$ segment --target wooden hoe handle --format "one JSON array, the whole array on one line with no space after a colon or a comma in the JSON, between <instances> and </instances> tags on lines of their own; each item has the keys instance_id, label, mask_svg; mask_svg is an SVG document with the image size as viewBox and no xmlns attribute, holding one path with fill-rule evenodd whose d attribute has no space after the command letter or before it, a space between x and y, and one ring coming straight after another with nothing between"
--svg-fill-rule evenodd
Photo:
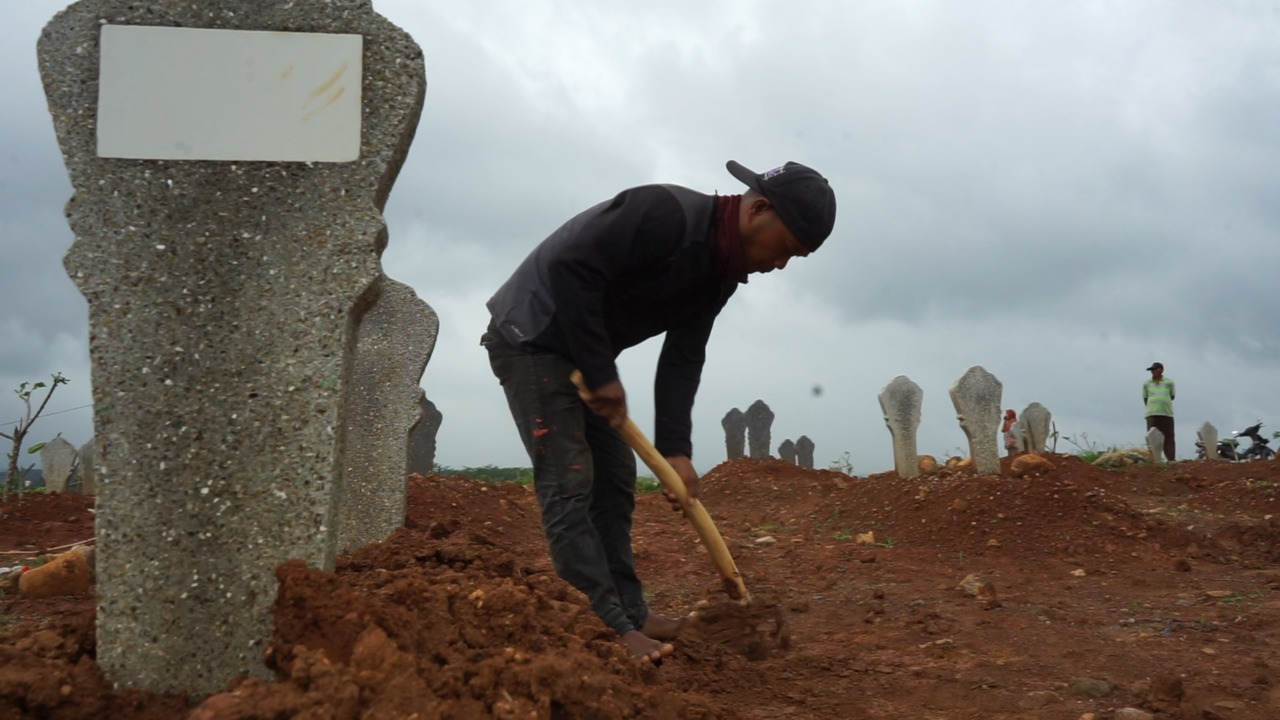
<instances>
[{"instance_id":1,"label":"wooden hoe handle","mask_svg":"<svg viewBox=\"0 0 1280 720\"><path fill-rule=\"evenodd\" d=\"M702 503L689 497L685 482L628 416L617 430L624 439L656 475L663 488L676 497L684 515L688 518L711 557L721 578L725 592L733 599L748 603L750 595L723 539ZM580 372L575 370L570 377L581 392L588 392Z\"/></svg>"}]
</instances>

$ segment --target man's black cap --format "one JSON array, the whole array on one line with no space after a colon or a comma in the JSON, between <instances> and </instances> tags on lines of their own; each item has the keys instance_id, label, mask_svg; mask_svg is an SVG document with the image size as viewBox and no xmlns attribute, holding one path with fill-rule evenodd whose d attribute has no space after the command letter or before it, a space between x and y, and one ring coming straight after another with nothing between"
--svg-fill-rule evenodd
<instances>
[{"instance_id":1,"label":"man's black cap","mask_svg":"<svg viewBox=\"0 0 1280 720\"><path fill-rule=\"evenodd\" d=\"M1154 362L1151 366L1147 368L1147 371L1151 371L1157 369L1163 370L1164 368L1163 364L1159 362Z\"/></svg>"},{"instance_id":2,"label":"man's black cap","mask_svg":"<svg viewBox=\"0 0 1280 720\"><path fill-rule=\"evenodd\" d=\"M826 179L816 171L802 164L791 162L758 175L735 161L728 161L726 167L735 178L762 194L771 203L786 226L800 243L811 251L816 250L832 232L836 213L836 202L834 193Z\"/></svg>"}]
</instances>

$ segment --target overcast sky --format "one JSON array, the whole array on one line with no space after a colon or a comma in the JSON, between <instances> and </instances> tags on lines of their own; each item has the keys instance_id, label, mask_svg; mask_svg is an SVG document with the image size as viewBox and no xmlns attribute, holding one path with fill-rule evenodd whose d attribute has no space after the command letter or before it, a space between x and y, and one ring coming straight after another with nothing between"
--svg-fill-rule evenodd
<instances>
[{"instance_id":1,"label":"overcast sky","mask_svg":"<svg viewBox=\"0 0 1280 720\"><path fill-rule=\"evenodd\" d=\"M1237 430L1260 416L1280 429L1280 41L1280 10L1270 2L1148 0L1049 2L666 0L643 3L375 0L374 8L409 32L424 49L429 88L417 137L386 209L391 242L382 260L390 276L409 285L440 314L441 335L421 385L444 414L436 459L447 466L528 464L478 339L488 320L483 304L532 247L568 217L626 187L661 181L724 194L743 190L723 169L729 158L761 171L794 159L827 175L840 203L834 234L816 254L740 288L715 325L695 414L695 466L704 472L726 458L720 419L762 398L774 409L773 444L808 434L820 468L848 453L858 475L891 469L892 448L876 396L897 375L907 375L925 391L919 451L945 457L967 447L947 391L970 366L981 365L1004 382L1004 406L1019 409L1037 400L1052 411L1059 433L1105 445L1137 445L1144 435L1140 388L1156 359L1176 381L1179 455L1188 457L1201 422ZM71 193L37 73L35 43L42 27L65 1L6 3L0 37L5 102L0 103L0 418L8 429L22 410L8 389L61 370L73 383L59 390L31 441L61 433L79 446L91 433L87 306L61 265L73 238L61 212ZM652 436L652 375L659 340L625 352L619 364L636 421Z\"/></svg>"}]
</instances>

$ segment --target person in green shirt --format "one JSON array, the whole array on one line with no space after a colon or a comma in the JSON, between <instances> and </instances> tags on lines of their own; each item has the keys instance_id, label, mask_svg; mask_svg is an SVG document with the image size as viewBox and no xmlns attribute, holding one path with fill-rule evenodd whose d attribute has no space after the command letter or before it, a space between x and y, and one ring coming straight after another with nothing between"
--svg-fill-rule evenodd
<instances>
[{"instance_id":1,"label":"person in green shirt","mask_svg":"<svg viewBox=\"0 0 1280 720\"><path fill-rule=\"evenodd\" d=\"M1161 432L1164 438L1163 449L1166 461L1173 462L1176 457L1176 449L1173 404L1176 392L1174 380L1163 375L1164 367L1162 363L1156 362L1146 369L1153 375L1143 386L1143 399L1145 408L1146 426L1148 430L1155 428Z\"/></svg>"}]
</instances>

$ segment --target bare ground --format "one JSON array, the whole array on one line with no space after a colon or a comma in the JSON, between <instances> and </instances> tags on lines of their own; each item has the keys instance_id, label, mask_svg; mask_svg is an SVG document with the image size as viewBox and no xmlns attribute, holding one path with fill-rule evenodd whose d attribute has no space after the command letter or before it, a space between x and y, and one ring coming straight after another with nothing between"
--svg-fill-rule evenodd
<instances>
[{"instance_id":1,"label":"bare ground","mask_svg":"<svg viewBox=\"0 0 1280 720\"><path fill-rule=\"evenodd\" d=\"M0 718L582 718L870 718L1076 720L1090 713L1104 720L1129 707L1166 719L1278 718L1280 708L1280 464L1191 462L1103 471L1070 456L1053 455L1054 471L1028 479L960 474L902 480L892 473L859 478L770 461L733 461L707 472L701 493L758 602L777 604L754 649L701 625L690 625L660 668L642 667L627 658L577 593L553 575L541 535L533 494L524 486L482 484L460 476L412 478L408 525L383 542L342 557L332 574L291 563L281 566L276 628L265 659L276 681L236 679L225 693L202 699L111 689L96 668L92 596L31 600L10 592L0 598ZM706 600L723 609L719 580L688 524L655 494L640 497L634 545L654 609L679 614ZM32 551L92 537L91 499L73 495L34 495L0 504L0 551ZM0 554L0 567L21 558Z\"/></svg>"}]
</instances>

